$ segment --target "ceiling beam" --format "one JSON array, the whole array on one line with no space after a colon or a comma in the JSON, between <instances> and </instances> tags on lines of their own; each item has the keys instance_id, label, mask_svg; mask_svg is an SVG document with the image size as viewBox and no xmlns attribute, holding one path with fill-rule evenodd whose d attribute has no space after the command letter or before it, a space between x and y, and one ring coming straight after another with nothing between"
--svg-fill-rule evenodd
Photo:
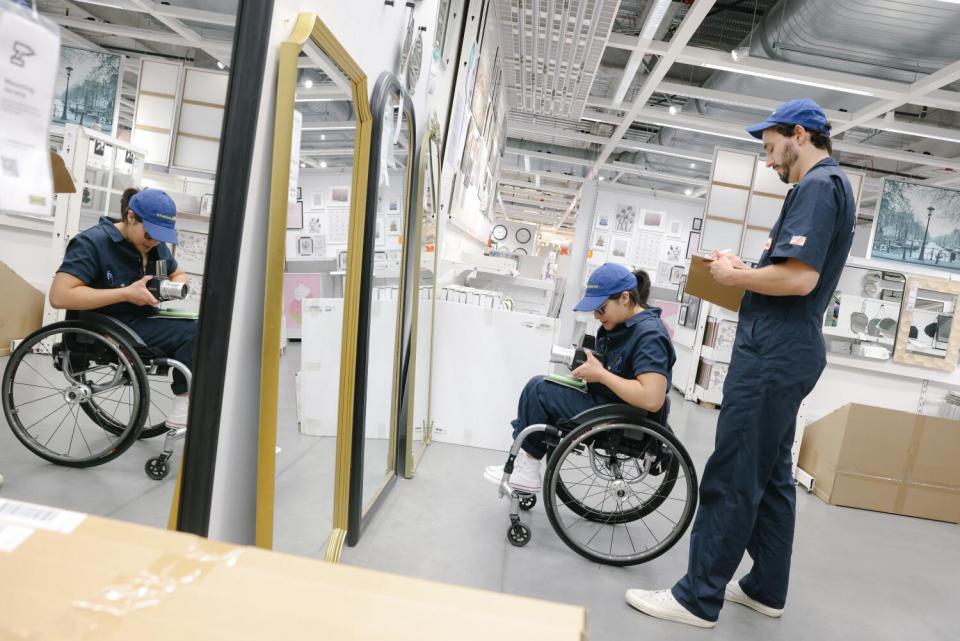
<instances>
[{"instance_id":1,"label":"ceiling beam","mask_svg":"<svg viewBox=\"0 0 960 641\"><path fill-rule=\"evenodd\" d=\"M500 186L509 186L530 189L547 192L568 195L577 195L577 190L573 189L541 185L531 182L501 178L499 182Z\"/></svg>"},{"instance_id":2,"label":"ceiling beam","mask_svg":"<svg viewBox=\"0 0 960 641\"><path fill-rule=\"evenodd\" d=\"M903 96L893 99L880 100L855 112L849 120L839 126L835 126L832 131L834 135L855 127L864 126L875 118L890 112L907 103L915 103L931 92L939 89L960 79L960 61L957 61L931 74L910 84L906 92Z\"/></svg>"},{"instance_id":3,"label":"ceiling beam","mask_svg":"<svg viewBox=\"0 0 960 641\"><path fill-rule=\"evenodd\" d=\"M669 44L645 79L634 100L634 106L629 109L615 130L611 139L600 152L596 162L587 176L591 179L595 177L628 131L635 119L636 114L647 102L684 49L715 3L715 0L695 0L688 10L681 23L674 33ZM563 224L573 211L574 205L570 206L556 226L557 229Z\"/></svg>"},{"instance_id":4,"label":"ceiling beam","mask_svg":"<svg viewBox=\"0 0 960 641\"><path fill-rule=\"evenodd\" d=\"M199 33L188 27L178 18L162 14L154 11L154 7L160 4L149 0L127 0L129 8L136 11L138 10L153 17L167 27L184 38L194 47L204 51L224 66L229 66L231 59L230 51L224 52L220 49L206 46L206 41Z\"/></svg>"},{"instance_id":5,"label":"ceiling beam","mask_svg":"<svg viewBox=\"0 0 960 641\"><path fill-rule=\"evenodd\" d=\"M616 161L605 163L604 167L621 172L664 182L676 183L698 187L703 187L708 184L708 180L700 178L683 176L650 170L634 164Z\"/></svg>"},{"instance_id":6,"label":"ceiling beam","mask_svg":"<svg viewBox=\"0 0 960 641\"><path fill-rule=\"evenodd\" d=\"M513 147L508 145L505 150L505 153L517 156L528 156L531 158L535 158L544 160L561 162L581 166L591 166L595 164L595 160L559 154L549 153Z\"/></svg>"},{"instance_id":7,"label":"ceiling beam","mask_svg":"<svg viewBox=\"0 0 960 641\"><path fill-rule=\"evenodd\" d=\"M542 170L527 170L522 167L512 167L502 166L501 171L506 171L555 180L561 180L571 182L581 183L587 180L583 177L570 175L557 172Z\"/></svg>"},{"instance_id":8,"label":"ceiling beam","mask_svg":"<svg viewBox=\"0 0 960 641\"><path fill-rule=\"evenodd\" d=\"M76 30L137 39L145 41L179 46L196 47L196 45L177 33L161 33L147 29L131 27L109 23L75 19L63 16L45 14L45 16L61 26ZM219 54L229 59L232 43L228 41L214 40L207 38L204 42L204 50L216 50Z\"/></svg>"},{"instance_id":9,"label":"ceiling beam","mask_svg":"<svg viewBox=\"0 0 960 641\"><path fill-rule=\"evenodd\" d=\"M158 16L162 16L233 27L236 22L235 14L221 13L207 10L176 6L154 1L145 2L151 7L147 10L134 9L124 0L75 0L76 2L88 5L101 6L116 9L146 12Z\"/></svg>"}]
</instances>

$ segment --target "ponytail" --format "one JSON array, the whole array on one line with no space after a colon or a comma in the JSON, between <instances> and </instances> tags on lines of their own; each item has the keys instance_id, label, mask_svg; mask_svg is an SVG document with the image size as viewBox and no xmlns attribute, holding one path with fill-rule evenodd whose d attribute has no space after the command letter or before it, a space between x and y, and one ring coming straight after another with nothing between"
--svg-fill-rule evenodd
<instances>
[{"instance_id":1,"label":"ponytail","mask_svg":"<svg viewBox=\"0 0 960 641\"><path fill-rule=\"evenodd\" d=\"M640 269L634 272L637 282L637 287L628 292L632 303L646 308L651 289L651 280L648 274L645 270Z\"/></svg>"}]
</instances>

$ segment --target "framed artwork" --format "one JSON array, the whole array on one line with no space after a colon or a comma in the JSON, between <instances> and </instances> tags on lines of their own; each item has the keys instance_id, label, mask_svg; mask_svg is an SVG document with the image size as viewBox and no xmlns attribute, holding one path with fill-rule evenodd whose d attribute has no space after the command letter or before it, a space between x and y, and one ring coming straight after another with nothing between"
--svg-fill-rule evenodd
<instances>
[{"instance_id":1,"label":"framed artwork","mask_svg":"<svg viewBox=\"0 0 960 641\"><path fill-rule=\"evenodd\" d=\"M287 214L286 229L291 230L298 230L303 228L303 205L302 201L292 203L288 203Z\"/></svg>"},{"instance_id":2,"label":"framed artwork","mask_svg":"<svg viewBox=\"0 0 960 641\"><path fill-rule=\"evenodd\" d=\"M338 270L345 271L347 267L347 258L348 254L346 250L339 251L337 256L338 266Z\"/></svg>"},{"instance_id":3,"label":"framed artwork","mask_svg":"<svg viewBox=\"0 0 960 641\"><path fill-rule=\"evenodd\" d=\"M379 216L375 225L375 245L385 245L385 234L384 227L385 229L384 220Z\"/></svg>"},{"instance_id":4,"label":"framed artwork","mask_svg":"<svg viewBox=\"0 0 960 641\"><path fill-rule=\"evenodd\" d=\"M199 207L199 211L200 215L209 217L212 213L213 194L203 194L200 199ZM131 152L127 152L128 154Z\"/></svg>"},{"instance_id":5,"label":"framed artwork","mask_svg":"<svg viewBox=\"0 0 960 641\"><path fill-rule=\"evenodd\" d=\"M324 194L321 190L310 194L310 202L311 208L316 209L322 208L324 205Z\"/></svg>"},{"instance_id":6,"label":"framed artwork","mask_svg":"<svg viewBox=\"0 0 960 641\"><path fill-rule=\"evenodd\" d=\"M700 244L701 232L697 231L691 231L689 235L685 256L688 260L699 251Z\"/></svg>"},{"instance_id":7,"label":"framed artwork","mask_svg":"<svg viewBox=\"0 0 960 641\"><path fill-rule=\"evenodd\" d=\"M338 186L336 187L331 187L329 191L329 196L328 200L331 205L346 205L350 203L350 186Z\"/></svg>"},{"instance_id":8,"label":"framed artwork","mask_svg":"<svg viewBox=\"0 0 960 641\"><path fill-rule=\"evenodd\" d=\"M665 214L662 212L643 210L643 214L642 223L644 227L661 228L665 221Z\"/></svg>"},{"instance_id":9,"label":"framed artwork","mask_svg":"<svg viewBox=\"0 0 960 641\"><path fill-rule=\"evenodd\" d=\"M889 260L960 272L960 248L957 243L960 233L956 212L960 211L960 190L924 185L893 178L885 178L882 184L867 258Z\"/></svg>"},{"instance_id":10,"label":"framed artwork","mask_svg":"<svg viewBox=\"0 0 960 641\"><path fill-rule=\"evenodd\" d=\"M306 221L306 226L308 233L314 235L323 233L322 217L317 214L311 214ZM302 201L298 203L302 209ZM302 217L302 210L301 215Z\"/></svg>"},{"instance_id":11,"label":"framed artwork","mask_svg":"<svg viewBox=\"0 0 960 641\"><path fill-rule=\"evenodd\" d=\"M603 230L595 230L593 240L591 247L598 250L605 254L607 250L609 242L609 233Z\"/></svg>"},{"instance_id":12,"label":"framed artwork","mask_svg":"<svg viewBox=\"0 0 960 641\"><path fill-rule=\"evenodd\" d=\"M597 218L596 227L599 229L609 229L610 223L610 214L602 212L597 214Z\"/></svg>"},{"instance_id":13,"label":"framed artwork","mask_svg":"<svg viewBox=\"0 0 960 641\"><path fill-rule=\"evenodd\" d=\"M302 236L298 238L298 255L303 256L313 256L314 246L313 238L309 236Z\"/></svg>"},{"instance_id":14,"label":"framed artwork","mask_svg":"<svg viewBox=\"0 0 960 641\"><path fill-rule=\"evenodd\" d=\"M689 304L681 304L680 308L678 312L678 325L686 327L689 307Z\"/></svg>"},{"instance_id":15,"label":"framed artwork","mask_svg":"<svg viewBox=\"0 0 960 641\"><path fill-rule=\"evenodd\" d=\"M673 285L679 285L681 279L686 273L684 266L677 265L670 268L669 279L669 283Z\"/></svg>"},{"instance_id":16,"label":"framed artwork","mask_svg":"<svg viewBox=\"0 0 960 641\"><path fill-rule=\"evenodd\" d=\"M387 232L386 232L388 236L399 236L400 232L401 220L399 216L388 216L387 219Z\"/></svg>"},{"instance_id":17,"label":"framed artwork","mask_svg":"<svg viewBox=\"0 0 960 641\"><path fill-rule=\"evenodd\" d=\"M625 204L617 204L614 231L626 233L632 233L635 226L637 215L636 209L633 205Z\"/></svg>"},{"instance_id":18,"label":"framed artwork","mask_svg":"<svg viewBox=\"0 0 960 641\"><path fill-rule=\"evenodd\" d=\"M687 280L687 274L685 273L679 278L678 285L677 298L675 299L679 302L682 302L684 294L686 284Z\"/></svg>"},{"instance_id":19,"label":"framed artwork","mask_svg":"<svg viewBox=\"0 0 960 641\"><path fill-rule=\"evenodd\" d=\"M400 204L398 199L389 199L388 202L387 211L392 212L400 212Z\"/></svg>"},{"instance_id":20,"label":"framed artwork","mask_svg":"<svg viewBox=\"0 0 960 641\"><path fill-rule=\"evenodd\" d=\"M682 232L682 220L671 219L669 222L669 234L673 236L681 236Z\"/></svg>"},{"instance_id":21,"label":"framed artwork","mask_svg":"<svg viewBox=\"0 0 960 641\"><path fill-rule=\"evenodd\" d=\"M60 57L54 91L54 102L52 112L52 120L55 125L76 124L102 132L112 136L116 136L122 73L122 55L76 48L63 45L60 49ZM97 141L102 151L104 143Z\"/></svg>"},{"instance_id":22,"label":"framed artwork","mask_svg":"<svg viewBox=\"0 0 960 641\"><path fill-rule=\"evenodd\" d=\"M515 238L518 243L523 244L527 244L532 239L532 235L529 229L525 228L519 228L515 233Z\"/></svg>"},{"instance_id":23,"label":"framed artwork","mask_svg":"<svg viewBox=\"0 0 960 641\"><path fill-rule=\"evenodd\" d=\"M629 254L630 244L631 238L628 236L614 235L611 240L610 259L615 262L625 263Z\"/></svg>"},{"instance_id":24,"label":"framed artwork","mask_svg":"<svg viewBox=\"0 0 960 641\"><path fill-rule=\"evenodd\" d=\"M684 245L681 239L672 239L668 238L663 245L664 256L667 261L676 263L683 261Z\"/></svg>"},{"instance_id":25,"label":"framed artwork","mask_svg":"<svg viewBox=\"0 0 960 641\"><path fill-rule=\"evenodd\" d=\"M505 226L501 224L496 224L492 229L491 233L491 237L496 241L501 241L507 238L508 234L508 230Z\"/></svg>"},{"instance_id":26,"label":"framed artwork","mask_svg":"<svg viewBox=\"0 0 960 641\"><path fill-rule=\"evenodd\" d=\"M288 329L299 329L302 325L302 300L309 298L317 298L321 296L322 284L322 276L318 274L296 273L284 273L283 305L286 324Z\"/></svg>"},{"instance_id":27,"label":"framed artwork","mask_svg":"<svg viewBox=\"0 0 960 641\"><path fill-rule=\"evenodd\" d=\"M388 252L383 250L373 252L375 261L388 261Z\"/></svg>"},{"instance_id":28,"label":"framed artwork","mask_svg":"<svg viewBox=\"0 0 960 641\"><path fill-rule=\"evenodd\" d=\"M692 230L696 231L700 231L702 228L703 223L703 219L701 218L694 218L693 221L692 226Z\"/></svg>"},{"instance_id":29,"label":"framed artwork","mask_svg":"<svg viewBox=\"0 0 960 641\"><path fill-rule=\"evenodd\" d=\"M302 188L298 186L297 189L297 201L301 203L303 199L302 194Z\"/></svg>"}]
</instances>

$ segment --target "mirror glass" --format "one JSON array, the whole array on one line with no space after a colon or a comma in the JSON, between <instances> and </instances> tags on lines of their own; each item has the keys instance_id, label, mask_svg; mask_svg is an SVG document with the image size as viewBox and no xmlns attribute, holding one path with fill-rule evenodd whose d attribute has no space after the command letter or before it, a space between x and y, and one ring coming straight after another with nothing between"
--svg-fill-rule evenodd
<instances>
[{"instance_id":1,"label":"mirror glass","mask_svg":"<svg viewBox=\"0 0 960 641\"><path fill-rule=\"evenodd\" d=\"M905 347L906 352L945 359L947 355L953 317L957 302L957 295L920 288L918 288L912 313L909 337Z\"/></svg>"},{"instance_id":2,"label":"mirror glass","mask_svg":"<svg viewBox=\"0 0 960 641\"><path fill-rule=\"evenodd\" d=\"M298 60L290 184L289 188L283 290L283 330L286 340L280 365L274 530L274 550L310 556L322 556L332 528L342 333L344 320L344 280L347 273L348 233L351 217L356 115L349 80L316 43L308 39Z\"/></svg>"},{"instance_id":3,"label":"mirror glass","mask_svg":"<svg viewBox=\"0 0 960 641\"><path fill-rule=\"evenodd\" d=\"M832 301L824 315L823 330L829 351L882 360L892 358L900 316L900 312L906 277L900 273L850 266L845 266Z\"/></svg>"},{"instance_id":4,"label":"mirror glass","mask_svg":"<svg viewBox=\"0 0 960 641\"><path fill-rule=\"evenodd\" d=\"M420 455L431 439L430 394L432 365L435 286L436 280L435 276L437 255L437 213L439 209L439 148L436 140L431 134L423 151L423 192L420 253L420 271L415 350L415 360L416 364L412 405L412 419L410 423L411 449L407 461L407 476L411 476Z\"/></svg>"},{"instance_id":5,"label":"mirror glass","mask_svg":"<svg viewBox=\"0 0 960 641\"><path fill-rule=\"evenodd\" d=\"M371 171L370 179L376 186L376 219L368 215L366 225L374 224L374 267L372 287L366 294L370 296L369 339L367 345L367 374L364 425L362 501L365 512L395 470L395 449L398 387L397 368L401 270L407 216L412 142L410 138L410 122L398 90L387 94L383 113L373 115L382 119L381 139L372 141L373 145L380 145L380 159L378 171Z\"/></svg>"}]
</instances>

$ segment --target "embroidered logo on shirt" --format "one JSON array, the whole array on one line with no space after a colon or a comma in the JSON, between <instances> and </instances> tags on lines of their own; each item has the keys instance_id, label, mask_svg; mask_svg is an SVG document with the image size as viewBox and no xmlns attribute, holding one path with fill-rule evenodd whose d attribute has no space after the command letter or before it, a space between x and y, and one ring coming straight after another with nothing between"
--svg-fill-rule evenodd
<instances>
[{"instance_id":1,"label":"embroidered logo on shirt","mask_svg":"<svg viewBox=\"0 0 960 641\"><path fill-rule=\"evenodd\" d=\"M108 283L112 285L114 281L114 277L112 271L108 269L106 273L106 279Z\"/></svg>"},{"instance_id":2,"label":"embroidered logo on shirt","mask_svg":"<svg viewBox=\"0 0 960 641\"><path fill-rule=\"evenodd\" d=\"M772 238L768 237L766 240L764 250L767 251L771 249L772 245Z\"/></svg>"},{"instance_id":3,"label":"embroidered logo on shirt","mask_svg":"<svg viewBox=\"0 0 960 641\"><path fill-rule=\"evenodd\" d=\"M802 247L805 245L806 240L806 236L793 236L790 241L791 245Z\"/></svg>"}]
</instances>

